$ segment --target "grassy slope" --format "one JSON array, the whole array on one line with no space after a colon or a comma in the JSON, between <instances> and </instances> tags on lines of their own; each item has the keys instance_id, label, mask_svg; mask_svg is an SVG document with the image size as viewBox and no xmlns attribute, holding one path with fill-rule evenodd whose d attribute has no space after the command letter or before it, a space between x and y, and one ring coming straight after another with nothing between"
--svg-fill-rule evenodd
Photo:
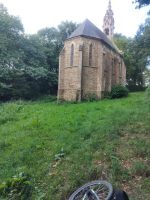
<instances>
[{"instance_id":1,"label":"grassy slope","mask_svg":"<svg viewBox=\"0 0 150 200\"><path fill-rule=\"evenodd\" d=\"M133 93L127 98L115 100L106 100L95 103L87 103L72 105L56 105L56 103L46 103L16 102L1 104L0 110L0 185L6 178L10 178L13 175L25 171L31 175L32 179L32 183L36 188L35 193L31 199L65 200L79 187L88 182L95 180L102 179L111 182L116 189L122 189L126 190L130 197L130 199L143 200L150 198L150 147L150 122L150 108L143 100L143 93Z\"/></svg>"}]
</instances>

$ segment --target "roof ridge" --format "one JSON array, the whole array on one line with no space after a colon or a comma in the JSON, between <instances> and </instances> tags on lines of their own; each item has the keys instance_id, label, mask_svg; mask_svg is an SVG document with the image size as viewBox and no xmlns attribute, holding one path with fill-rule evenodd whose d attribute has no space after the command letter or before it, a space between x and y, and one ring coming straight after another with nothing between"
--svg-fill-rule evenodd
<instances>
[{"instance_id":1,"label":"roof ridge","mask_svg":"<svg viewBox=\"0 0 150 200\"><path fill-rule=\"evenodd\" d=\"M113 44L103 32L94 24L90 21L91 20L86 19L67 39L67 40L73 38L81 36L83 36L104 41L106 44L115 49L118 51Z\"/></svg>"},{"instance_id":2,"label":"roof ridge","mask_svg":"<svg viewBox=\"0 0 150 200\"><path fill-rule=\"evenodd\" d=\"M82 35L85 27L86 21L89 19L86 18L83 23L84 23L83 30L82 31Z\"/></svg>"}]
</instances>

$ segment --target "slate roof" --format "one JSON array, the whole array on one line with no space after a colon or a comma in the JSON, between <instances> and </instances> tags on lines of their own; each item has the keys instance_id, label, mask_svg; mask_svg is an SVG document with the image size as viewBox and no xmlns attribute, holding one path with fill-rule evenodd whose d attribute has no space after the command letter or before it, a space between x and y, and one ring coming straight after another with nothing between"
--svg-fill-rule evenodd
<instances>
[{"instance_id":1,"label":"slate roof","mask_svg":"<svg viewBox=\"0 0 150 200\"><path fill-rule=\"evenodd\" d=\"M67 40L73 38L80 36L84 36L92 38L95 38L103 41L109 45L111 47L117 50L115 47L110 41L104 33L90 21L87 19L67 38Z\"/></svg>"}]
</instances>

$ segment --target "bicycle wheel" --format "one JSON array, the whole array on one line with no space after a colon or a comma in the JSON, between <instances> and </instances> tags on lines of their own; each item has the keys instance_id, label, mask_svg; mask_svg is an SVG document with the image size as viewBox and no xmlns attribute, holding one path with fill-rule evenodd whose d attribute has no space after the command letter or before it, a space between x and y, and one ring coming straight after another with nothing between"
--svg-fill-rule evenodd
<instances>
[{"instance_id":1,"label":"bicycle wheel","mask_svg":"<svg viewBox=\"0 0 150 200\"><path fill-rule=\"evenodd\" d=\"M98 180L100 181L89 182L91 183L85 184L85 185L81 187L73 193L69 199L70 200L83 200L81 199L88 200L95 200L93 199L94 198L90 199L87 197L85 197L85 193L86 194L88 190L92 189L97 195L100 200L111 200L113 195L113 187L109 182L105 181L104 181Z\"/></svg>"}]
</instances>

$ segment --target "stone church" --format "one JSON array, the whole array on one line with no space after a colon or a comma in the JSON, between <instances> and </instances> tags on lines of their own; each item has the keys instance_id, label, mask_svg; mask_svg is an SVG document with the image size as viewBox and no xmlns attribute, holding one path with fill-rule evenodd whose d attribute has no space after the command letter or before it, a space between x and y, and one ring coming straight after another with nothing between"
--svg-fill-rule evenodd
<instances>
[{"instance_id":1,"label":"stone church","mask_svg":"<svg viewBox=\"0 0 150 200\"><path fill-rule=\"evenodd\" d=\"M108 9L104 18L103 25L103 32L87 19L65 40L65 44L60 54L59 61L59 75L58 98L58 103L60 99L71 100L76 100L79 102L90 94L96 94L101 100L104 96L105 91L111 91L111 86L118 84L125 86L126 76L126 69L125 65L123 61L123 52L118 49L114 42L114 21L113 12L111 8L111 1L109 1Z\"/></svg>"}]
</instances>

